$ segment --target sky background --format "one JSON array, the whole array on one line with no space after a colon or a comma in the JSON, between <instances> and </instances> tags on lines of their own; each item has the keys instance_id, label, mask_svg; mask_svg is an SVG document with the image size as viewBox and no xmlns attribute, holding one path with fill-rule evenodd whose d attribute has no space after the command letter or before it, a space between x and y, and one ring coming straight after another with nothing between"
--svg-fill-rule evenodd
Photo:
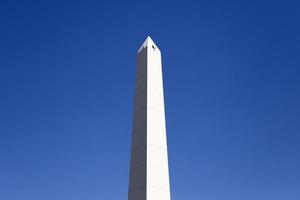
<instances>
[{"instance_id":1,"label":"sky background","mask_svg":"<svg viewBox=\"0 0 300 200\"><path fill-rule=\"evenodd\" d=\"M0 2L0 200L127 200L136 53L148 34L154 40L162 52L170 168L172 200L300 200L300 47L300 4L295 1L188 1L89 1L56 1L4 1Z\"/></svg>"}]
</instances>

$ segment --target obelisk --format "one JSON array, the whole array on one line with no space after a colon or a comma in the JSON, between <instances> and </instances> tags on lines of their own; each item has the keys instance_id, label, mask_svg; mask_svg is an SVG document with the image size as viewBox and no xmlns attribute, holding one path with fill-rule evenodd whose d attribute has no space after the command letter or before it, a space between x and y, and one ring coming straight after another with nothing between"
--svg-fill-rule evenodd
<instances>
[{"instance_id":1,"label":"obelisk","mask_svg":"<svg viewBox=\"0 0 300 200\"><path fill-rule=\"evenodd\" d=\"M133 120L132 141L131 154L129 186L128 200L170 200L169 172L165 118L164 100L163 87L162 70L161 53L159 49L149 36L138 51L137 56L136 85L135 92L134 113Z\"/></svg>"}]
</instances>

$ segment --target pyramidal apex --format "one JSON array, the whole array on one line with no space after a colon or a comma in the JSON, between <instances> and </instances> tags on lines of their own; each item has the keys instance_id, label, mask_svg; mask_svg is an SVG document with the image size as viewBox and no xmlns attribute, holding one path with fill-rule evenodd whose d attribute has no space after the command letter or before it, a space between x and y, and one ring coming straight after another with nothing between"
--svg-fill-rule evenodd
<instances>
[{"instance_id":1,"label":"pyramidal apex","mask_svg":"<svg viewBox=\"0 0 300 200\"><path fill-rule=\"evenodd\" d=\"M146 40L144 42L138 51L139 52L143 49L147 47L150 47L158 49L157 45L154 43L150 36L147 36Z\"/></svg>"}]
</instances>

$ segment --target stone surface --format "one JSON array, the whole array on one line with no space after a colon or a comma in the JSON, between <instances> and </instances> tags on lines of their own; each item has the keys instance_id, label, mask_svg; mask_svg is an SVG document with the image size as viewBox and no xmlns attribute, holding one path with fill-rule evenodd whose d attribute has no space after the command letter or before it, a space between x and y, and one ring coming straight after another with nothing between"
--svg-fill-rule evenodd
<instances>
[{"instance_id":1,"label":"stone surface","mask_svg":"<svg viewBox=\"0 0 300 200\"><path fill-rule=\"evenodd\" d=\"M137 60L136 80L135 99L133 121L132 143L130 167L129 189L128 200L170 200L169 172L168 163L167 140L166 136L165 115L164 102L163 87L162 70L161 53L159 49L149 36L147 38L141 47L138 51Z\"/></svg>"}]
</instances>

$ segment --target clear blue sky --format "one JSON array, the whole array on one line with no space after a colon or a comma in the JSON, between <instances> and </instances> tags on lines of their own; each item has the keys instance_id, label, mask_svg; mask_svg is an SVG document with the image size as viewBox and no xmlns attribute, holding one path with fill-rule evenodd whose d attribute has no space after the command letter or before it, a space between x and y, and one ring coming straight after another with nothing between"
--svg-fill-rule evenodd
<instances>
[{"instance_id":1,"label":"clear blue sky","mask_svg":"<svg viewBox=\"0 0 300 200\"><path fill-rule=\"evenodd\" d=\"M295 1L152 1L12 1L0 2L0 200L126 200L127 196L136 53L146 36L150 35L162 51L172 194L174 200L300 200L300 41L300 5Z\"/></svg>"}]
</instances>

